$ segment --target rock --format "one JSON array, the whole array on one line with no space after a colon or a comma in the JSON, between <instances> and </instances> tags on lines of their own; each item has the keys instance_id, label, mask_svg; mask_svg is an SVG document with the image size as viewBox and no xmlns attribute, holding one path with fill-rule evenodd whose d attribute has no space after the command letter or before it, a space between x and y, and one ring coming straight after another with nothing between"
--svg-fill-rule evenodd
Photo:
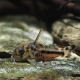
<instances>
[{"instance_id":1,"label":"rock","mask_svg":"<svg viewBox=\"0 0 80 80\"><path fill-rule=\"evenodd\" d=\"M52 34L54 38L54 41L57 43L65 45L73 45L73 44L77 46L76 50L77 49L79 52L80 50L80 21L79 23L80 18L78 17L76 17L72 15L67 15L67 17L63 16L65 17L63 17L59 20L53 23L52 28Z\"/></svg>"},{"instance_id":2,"label":"rock","mask_svg":"<svg viewBox=\"0 0 80 80\"><path fill-rule=\"evenodd\" d=\"M53 80L53 78L59 80L60 80L59 78L64 79L62 80L67 80L66 77L66 76L70 78L69 79L73 80L72 77L73 74L75 76L74 79L79 80L80 78L79 79L80 73L80 66L79 68L80 64L80 63L75 62L71 61L67 62L61 61L52 61L46 62L46 66L44 62L37 62L36 65L31 65L26 63L16 62L15 63L10 61L8 58L5 63L5 60L3 59L4 60L1 64L0 62L0 78L1 80L4 79L13 79L20 80L17 78L21 78L21 80L23 80L28 79L33 80L33 78L37 80L44 80L46 77L46 80L50 80L49 79ZM76 78L77 73L79 75L77 79Z\"/></svg>"}]
</instances>

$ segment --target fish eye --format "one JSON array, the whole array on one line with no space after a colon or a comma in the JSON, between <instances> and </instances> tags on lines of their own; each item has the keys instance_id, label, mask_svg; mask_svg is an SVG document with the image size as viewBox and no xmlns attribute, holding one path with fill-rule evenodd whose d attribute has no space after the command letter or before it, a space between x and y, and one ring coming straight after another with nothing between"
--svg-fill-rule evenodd
<instances>
[{"instance_id":1,"label":"fish eye","mask_svg":"<svg viewBox=\"0 0 80 80\"><path fill-rule=\"evenodd\" d=\"M22 47L23 48L19 48L18 50L21 56L22 55L24 54L24 48Z\"/></svg>"}]
</instances>

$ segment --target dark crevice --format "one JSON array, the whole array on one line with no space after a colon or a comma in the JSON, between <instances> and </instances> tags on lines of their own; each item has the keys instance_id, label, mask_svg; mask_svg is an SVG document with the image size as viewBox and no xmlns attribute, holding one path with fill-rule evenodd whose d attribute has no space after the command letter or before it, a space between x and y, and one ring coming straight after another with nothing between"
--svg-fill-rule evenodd
<instances>
[{"instance_id":1,"label":"dark crevice","mask_svg":"<svg viewBox=\"0 0 80 80\"><path fill-rule=\"evenodd\" d=\"M12 55L6 52L0 52L0 58L10 58L11 56Z\"/></svg>"},{"instance_id":2,"label":"dark crevice","mask_svg":"<svg viewBox=\"0 0 80 80\"><path fill-rule=\"evenodd\" d=\"M75 77L80 77L80 74L73 74L70 76Z\"/></svg>"}]
</instances>

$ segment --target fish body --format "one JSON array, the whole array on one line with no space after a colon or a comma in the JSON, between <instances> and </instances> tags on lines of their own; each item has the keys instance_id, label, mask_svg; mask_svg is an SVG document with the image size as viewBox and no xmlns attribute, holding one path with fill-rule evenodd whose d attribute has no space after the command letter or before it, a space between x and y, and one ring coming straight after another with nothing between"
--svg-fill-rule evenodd
<instances>
[{"instance_id":1,"label":"fish body","mask_svg":"<svg viewBox=\"0 0 80 80\"><path fill-rule=\"evenodd\" d=\"M62 51L57 51L59 50L54 48L53 46L53 49L51 45L51 47L49 46L50 47L46 46L48 47L41 45L43 44L39 44L31 43L30 44L26 44L22 46L17 47L13 52L13 54L12 55L15 60L25 61L29 59L35 59L37 61L49 61L53 60L57 57L59 56L63 56L64 52Z\"/></svg>"},{"instance_id":2,"label":"fish body","mask_svg":"<svg viewBox=\"0 0 80 80\"><path fill-rule=\"evenodd\" d=\"M74 60L75 59L80 61L80 58L77 54L73 53L73 49L74 50L76 46L75 45L69 46L62 48L59 47L55 45L51 46L46 46L36 42L38 41L38 40L40 36L42 30L41 29L35 41L31 43L27 43L23 45L16 48L13 52L12 56L11 57L16 60L21 61L27 61L29 59L35 59L37 61L51 61L57 59L58 60L62 60L73 59Z\"/></svg>"}]
</instances>

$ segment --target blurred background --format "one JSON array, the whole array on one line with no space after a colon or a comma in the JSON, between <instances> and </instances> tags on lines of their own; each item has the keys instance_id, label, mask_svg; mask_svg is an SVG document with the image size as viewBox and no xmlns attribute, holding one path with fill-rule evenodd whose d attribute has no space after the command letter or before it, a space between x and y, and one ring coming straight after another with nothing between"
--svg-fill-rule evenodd
<instances>
[{"instance_id":1,"label":"blurred background","mask_svg":"<svg viewBox=\"0 0 80 80\"><path fill-rule=\"evenodd\" d=\"M35 17L38 21L38 22L43 21L46 25L46 26L48 29L50 31L52 23L55 21L60 19L61 17L62 16L67 14L70 13L76 16L80 16L80 1L78 0L46 0L48 1L42 0L0 0L0 14L1 18L3 16L15 15L13 16L18 15L30 15Z\"/></svg>"},{"instance_id":2,"label":"blurred background","mask_svg":"<svg viewBox=\"0 0 80 80\"><path fill-rule=\"evenodd\" d=\"M36 65L34 61L32 61L33 64L17 62L17 63L12 61L11 58L11 56L16 47L21 46L28 43L33 42L36 38L41 28L43 28L43 32L41 36L40 37L39 42L43 44L44 45L49 45L56 44L56 46L62 47L70 45L76 45L76 49L75 54L76 52L79 56L80 54L80 0L0 0L0 80L74 80L80 80L80 63L79 63L75 61L51 61L44 63L38 63L37 61Z\"/></svg>"}]
</instances>

